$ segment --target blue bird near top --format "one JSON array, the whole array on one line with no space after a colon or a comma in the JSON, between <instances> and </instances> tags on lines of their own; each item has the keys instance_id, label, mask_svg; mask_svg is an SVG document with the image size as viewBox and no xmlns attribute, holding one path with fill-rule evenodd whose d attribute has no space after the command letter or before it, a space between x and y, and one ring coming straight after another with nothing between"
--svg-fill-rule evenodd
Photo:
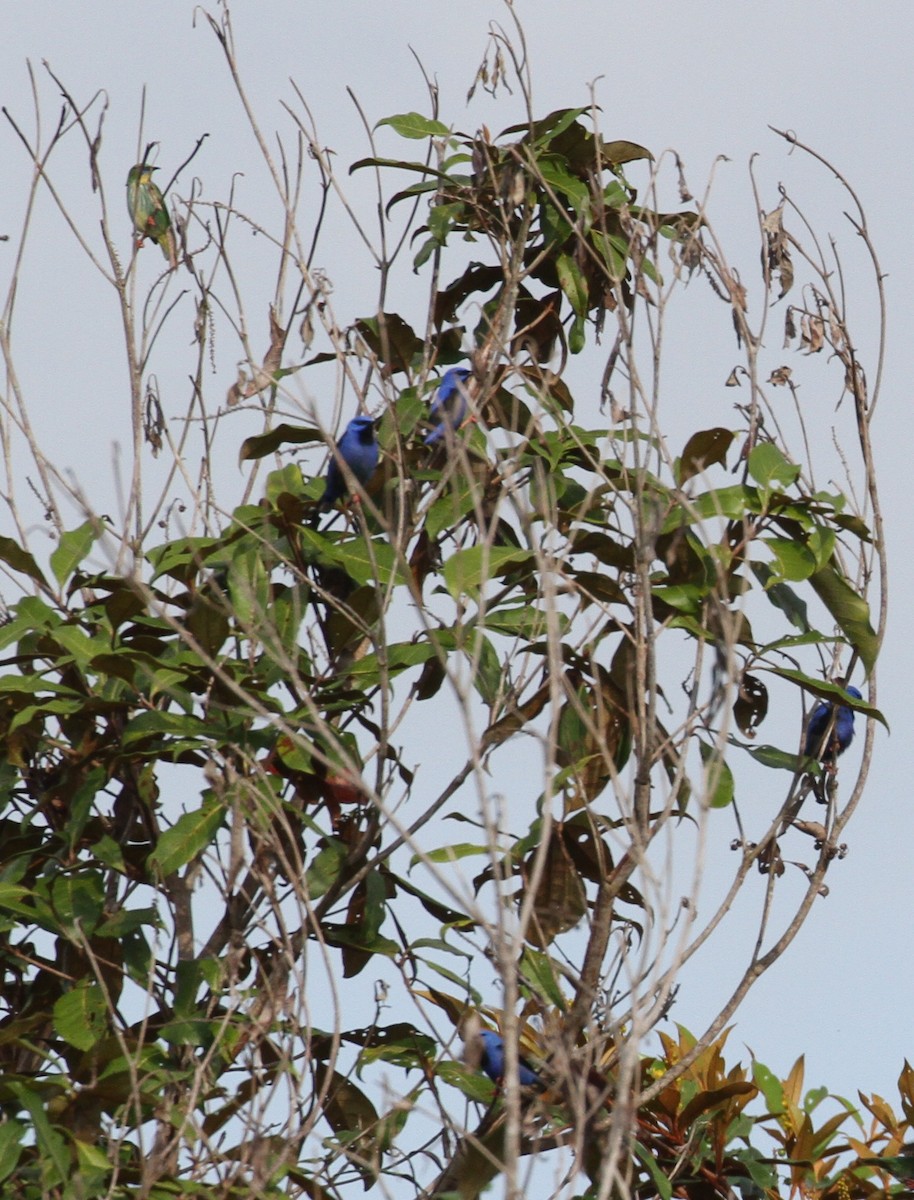
<instances>
[{"instance_id":1,"label":"blue bird near top","mask_svg":"<svg viewBox=\"0 0 914 1200\"><path fill-rule=\"evenodd\" d=\"M807 730L804 752L806 756L816 758L826 763L834 763L837 757L845 751L852 742L854 734L854 710L845 704L837 706L830 702L822 701L813 711ZM862 701L862 693L855 686L848 686L844 689L849 696ZM823 739L831 722L832 726L827 743L823 746ZM837 707L837 713L832 724L832 717Z\"/></svg>"},{"instance_id":2,"label":"blue bird near top","mask_svg":"<svg viewBox=\"0 0 914 1200\"><path fill-rule=\"evenodd\" d=\"M482 1041L483 1047L480 1066L493 1082L499 1083L503 1082L505 1071L505 1051L503 1038L496 1032L489 1030L482 1030L479 1035ZM540 1075L521 1057L518 1066L518 1079L522 1087L543 1087Z\"/></svg>"},{"instance_id":3,"label":"blue bird near top","mask_svg":"<svg viewBox=\"0 0 914 1200\"><path fill-rule=\"evenodd\" d=\"M326 511L338 500L348 494L349 486L340 462L344 462L358 482L364 487L370 480L378 464L379 450L375 436L375 421L371 417L360 415L351 420L337 442L326 473L325 487L320 506L321 511Z\"/></svg>"},{"instance_id":4,"label":"blue bird near top","mask_svg":"<svg viewBox=\"0 0 914 1200\"><path fill-rule=\"evenodd\" d=\"M438 388L429 412L428 420L433 427L424 439L424 445L429 446L435 445L445 437L448 429L453 431L459 428L467 418L469 407L465 384L473 372L466 368L450 368L444 375Z\"/></svg>"}]
</instances>

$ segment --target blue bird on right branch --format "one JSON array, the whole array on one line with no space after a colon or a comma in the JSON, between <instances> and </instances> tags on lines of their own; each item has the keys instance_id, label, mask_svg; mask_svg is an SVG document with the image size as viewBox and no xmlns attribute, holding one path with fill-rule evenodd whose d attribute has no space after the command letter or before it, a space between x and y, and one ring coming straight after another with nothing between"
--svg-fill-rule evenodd
<instances>
[{"instance_id":1,"label":"blue bird on right branch","mask_svg":"<svg viewBox=\"0 0 914 1200\"><path fill-rule=\"evenodd\" d=\"M357 482L363 487L368 484L377 467L379 459L379 450L375 435L376 423L370 416L360 415L352 419L337 442L326 473L325 488L318 511L325 512L338 500L349 493L349 484L341 464L345 464Z\"/></svg>"},{"instance_id":2,"label":"blue bird on right branch","mask_svg":"<svg viewBox=\"0 0 914 1200\"><path fill-rule=\"evenodd\" d=\"M505 1045L501 1035L491 1030L483 1029L478 1033L483 1045L479 1066L490 1079L498 1085L504 1081L505 1067ZM539 1074L521 1056L518 1062L518 1079L521 1086L541 1088L544 1086Z\"/></svg>"},{"instance_id":3,"label":"blue bird on right branch","mask_svg":"<svg viewBox=\"0 0 914 1200\"><path fill-rule=\"evenodd\" d=\"M424 439L425 446L436 446L446 435L448 430L455 431L466 421L469 411L469 405L466 384L472 373L468 368L451 368L445 373L437 390L429 412L428 421L432 427Z\"/></svg>"},{"instance_id":4,"label":"blue bird on right branch","mask_svg":"<svg viewBox=\"0 0 914 1200\"><path fill-rule=\"evenodd\" d=\"M853 739L855 718L854 710L849 705L840 705L827 701L822 701L813 712L807 728L804 753L808 757L815 758L827 765L834 765L838 756L842 754L850 745ZM845 690L848 696L858 700L863 700L861 692L855 686L846 686Z\"/></svg>"}]
</instances>

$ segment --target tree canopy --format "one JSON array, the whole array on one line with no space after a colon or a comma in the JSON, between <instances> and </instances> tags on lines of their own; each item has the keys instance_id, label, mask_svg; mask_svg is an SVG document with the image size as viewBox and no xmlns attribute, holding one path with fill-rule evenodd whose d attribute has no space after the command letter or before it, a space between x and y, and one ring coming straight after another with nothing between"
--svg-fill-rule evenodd
<instances>
[{"instance_id":1,"label":"tree canopy","mask_svg":"<svg viewBox=\"0 0 914 1200\"><path fill-rule=\"evenodd\" d=\"M730 1052L726 1037L747 990L788 949L843 855L845 830L864 791L876 724L875 668L886 617L886 564L870 432L879 390L881 343L860 346L851 325L839 242L811 224L789 190L756 199L757 258L736 266L716 230L712 191L696 201L680 164L607 129L597 104L534 112L520 30L496 30L476 83L495 94L508 76L527 100L527 118L499 131L458 129L430 84L425 110L366 120L368 152L339 168L297 89L274 148L249 104L226 10L208 18L280 201L280 221L201 188L168 142L150 142L176 241L176 265L140 240L119 196L130 167L107 159L102 106L65 93L64 119L43 144L8 117L34 167L34 195L53 185L57 148L82 141L101 221L72 230L122 320L124 365L135 435L125 505L116 520L49 463L30 428L14 365L29 347L15 310L19 257L3 309L5 492L0 781L0 1182L15 1197L339 1197L362 1193L473 1197L500 1179L511 1195L873 1197L905 1178L914 1077L904 1064L896 1109L876 1095L855 1105L806 1084L802 1059L785 1075ZM676 993L738 909L744 953L725 997L696 1032L675 1024ZM677 323L696 311L702 335L686 340L694 364L724 344L731 365L699 405L668 363ZM353 312L336 306L332 222L345 217L376 270ZM862 753L835 762L805 744L810 713L821 703L853 712ZM333 446L356 414L374 417L381 462L364 486ZM275 292L253 321L237 239L244 230L275 269ZM852 230L868 254L881 323L881 274L862 208L839 175ZM463 367L458 399L429 445L430 407L447 369ZM481 1029L504 1037L504 1071L482 1072ZM186 409L159 384L167 357L186 367ZM35 494L56 534L48 555L28 531ZM342 470L346 495L322 512L328 463ZM243 364L232 382L212 366L224 340ZM369 176L378 197L361 210L346 190ZM519 1058L532 1063L543 1089L520 1086Z\"/></svg>"}]
</instances>

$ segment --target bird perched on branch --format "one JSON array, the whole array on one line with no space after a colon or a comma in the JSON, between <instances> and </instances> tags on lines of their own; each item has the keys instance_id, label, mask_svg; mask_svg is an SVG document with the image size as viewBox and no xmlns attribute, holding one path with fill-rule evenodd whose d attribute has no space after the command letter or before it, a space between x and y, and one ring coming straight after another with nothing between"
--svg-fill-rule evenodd
<instances>
[{"instance_id":1,"label":"bird perched on branch","mask_svg":"<svg viewBox=\"0 0 914 1200\"><path fill-rule=\"evenodd\" d=\"M479 1066L496 1085L503 1081L505 1072L505 1048L503 1038L496 1032L485 1029L480 1031L479 1036L482 1042L482 1051ZM521 1086L542 1088L544 1085L539 1075L524 1058L520 1057L518 1061L518 1079Z\"/></svg>"},{"instance_id":2,"label":"bird perched on branch","mask_svg":"<svg viewBox=\"0 0 914 1200\"><path fill-rule=\"evenodd\" d=\"M466 368L451 368L445 373L437 390L429 412L428 420L432 427L424 439L425 446L434 446L444 438L448 429L453 431L459 428L467 418L469 410L466 382L473 372Z\"/></svg>"},{"instance_id":3,"label":"bird perched on branch","mask_svg":"<svg viewBox=\"0 0 914 1200\"><path fill-rule=\"evenodd\" d=\"M847 705L837 705L828 701L822 701L813 712L807 729L804 753L807 757L813 757L827 764L833 764L838 756L844 752L852 742L854 734L854 710ZM862 693L855 686L847 686L845 690L847 695L855 699L862 700Z\"/></svg>"},{"instance_id":4,"label":"bird perched on branch","mask_svg":"<svg viewBox=\"0 0 914 1200\"><path fill-rule=\"evenodd\" d=\"M903 1182L908 1187L914 1186L914 1142L902 1145L897 1155L892 1156L861 1158L861 1163L878 1167L879 1169L890 1173Z\"/></svg>"},{"instance_id":5,"label":"bird perched on branch","mask_svg":"<svg viewBox=\"0 0 914 1200\"><path fill-rule=\"evenodd\" d=\"M366 486L374 473L379 461L379 450L375 435L375 420L369 416L359 415L351 420L337 442L326 473L325 486L319 510L325 512L339 499L349 493L349 485L342 464L346 466L360 485Z\"/></svg>"},{"instance_id":6,"label":"bird perched on branch","mask_svg":"<svg viewBox=\"0 0 914 1200\"><path fill-rule=\"evenodd\" d=\"M145 163L138 163L130 169L127 179L127 197L128 209L141 243L146 237L157 243L161 248L172 269L177 266L177 246L168 211L161 191L152 180L152 172L158 169Z\"/></svg>"}]
</instances>

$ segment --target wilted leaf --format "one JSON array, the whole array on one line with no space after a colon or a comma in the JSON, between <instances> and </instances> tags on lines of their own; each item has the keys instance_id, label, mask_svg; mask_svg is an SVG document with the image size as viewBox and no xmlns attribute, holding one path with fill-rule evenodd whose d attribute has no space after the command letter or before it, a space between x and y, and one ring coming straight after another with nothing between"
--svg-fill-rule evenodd
<instances>
[{"instance_id":1,"label":"wilted leaf","mask_svg":"<svg viewBox=\"0 0 914 1200\"><path fill-rule=\"evenodd\" d=\"M533 696L519 706L512 706L507 714L484 731L480 745L481 752L491 747L497 746L512 736L538 715L548 703L552 691L548 684L544 684Z\"/></svg>"},{"instance_id":2,"label":"wilted leaf","mask_svg":"<svg viewBox=\"0 0 914 1200\"><path fill-rule=\"evenodd\" d=\"M780 280L780 291L778 299L783 298L793 285L794 272L789 250L789 240L783 228L783 203L762 219L762 229L765 236L765 247L763 251L763 265L766 277L778 275Z\"/></svg>"},{"instance_id":3,"label":"wilted leaf","mask_svg":"<svg viewBox=\"0 0 914 1200\"><path fill-rule=\"evenodd\" d=\"M746 736L754 738L757 727L765 720L768 709L768 692L763 682L757 677L745 672L740 681L738 696L734 704L734 718L740 731Z\"/></svg>"},{"instance_id":4,"label":"wilted leaf","mask_svg":"<svg viewBox=\"0 0 914 1200\"><path fill-rule=\"evenodd\" d=\"M620 165L629 162L643 159L653 161L654 157L651 152L641 145L626 140L617 140L610 142L604 142L601 147L603 158L608 162Z\"/></svg>"},{"instance_id":5,"label":"wilted leaf","mask_svg":"<svg viewBox=\"0 0 914 1200\"><path fill-rule=\"evenodd\" d=\"M762 874L773 874L777 877L783 876L786 868L782 858L778 843L773 837L761 850L757 858L758 871Z\"/></svg>"},{"instance_id":6,"label":"wilted leaf","mask_svg":"<svg viewBox=\"0 0 914 1200\"><path fill-rule=\"evenodd\" d=\"M533 916L527 930L527 941L543 950L561 933L574 928L583 917L587 906L585 889L565 846L560 826L554 826L547 846L545 859L534 897ZM543 852L538 848L530 853L524 866L525 875L533 870L534 859ZM521 895L526 893L526 886Z\"/></svg>"},{"instance_id":7,"label":"wilted leaf","mask_svg":"<svg viewBox=\"0 0 914 1200\"><path fill-rule=\"evenodd\" d=\"M424 348L424 341L400 315L395 313L382 313L375 317L358 319L354 325L355 330L359 333L373 354L393 372L408 371L416 358L421 358Z\"/></svg>"},{"instance_id":8,"label":"wilted leaf","mask_svg":"<svg viewBox=\"0 0 914 1200\"><path fill-rule=\"evenodd\" d=\"M681 487L687 480L700 473L710 465L718 463L725 465L727 452L735 436L733 432L720 426L693 434L688 440L680 458L678 468L678 482Z\"/></svg>"},{"instance_id":9,"label":"wilted leaf","mask_svg":"<svg viewBox=\"0 0 914 1200\"><path fill-rule=\"evenodd\" d=\"M801 323L801 344L804 351L809 354L820 352L825 343L825 325L820 317L804 314Z\"/></svg>"}]
</instances>

